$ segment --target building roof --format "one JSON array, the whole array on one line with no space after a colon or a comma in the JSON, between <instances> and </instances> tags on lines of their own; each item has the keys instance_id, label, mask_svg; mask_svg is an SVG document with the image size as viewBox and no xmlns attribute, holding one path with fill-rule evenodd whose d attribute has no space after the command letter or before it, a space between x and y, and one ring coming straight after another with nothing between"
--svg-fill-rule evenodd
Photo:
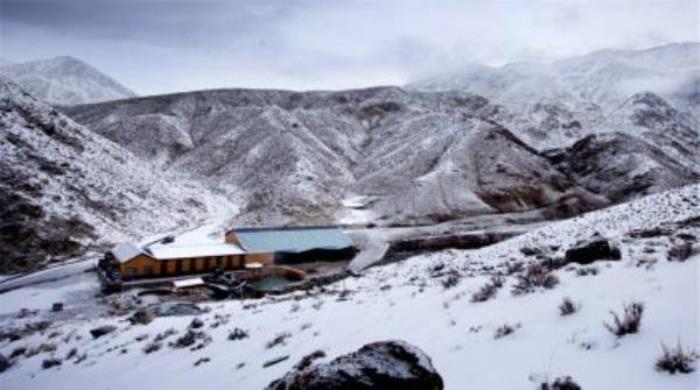
<instances>
[{"instance_id":1,"label":"building roof","mask_svg":"<svg viewBox=\"0 0 700 390\"><path fill-rule=\"evenodd\" d=\"M293 227L271 228L241 228L233 230L245 250L252 252L286 252L297 253L317 249L343 249L355 246L350 238L339 228L331 226L315 226L313 227Z\"/></svg>"},{"instance_id":2,"label":"building roof","mask_svg":"<svg viewBox=\"0 0 700 390\"><path fill-rule=\"evenodd\" d=\"M141 248L127 243L119 243L111 249L111 252L118 261L122 263L128 261L142 253Z\"/></svg>"},{"instance_id":3,"label":"building roof","mask_svg":"<svg viewBox=\"0 0 700 390\"><path fill-rule=\"evenodd\" d=\"M161 260L184 258L206 257L217 256L239 255L245 253L240 247L234 244L226 243L212 243L214 244L190 245L156 244L144 248L144 253L156 259Z\"/></svg>"}]
</instances>

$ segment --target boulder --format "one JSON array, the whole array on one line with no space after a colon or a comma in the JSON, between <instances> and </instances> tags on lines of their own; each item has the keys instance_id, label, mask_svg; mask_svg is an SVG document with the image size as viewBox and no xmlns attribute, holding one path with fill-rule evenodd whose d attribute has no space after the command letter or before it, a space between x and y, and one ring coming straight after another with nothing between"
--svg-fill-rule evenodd
<instances>
[{"instance_id":1,"label":"boulder","mask_svg":"<svg viewBox=\"0 0 700 390\"><path fill-rule=\"evenodd\" d=\"M9 369L12 365L12 361L4 356L3 354L0 354L0 373L1 373Z\"/></svg>"},{"instance_id":2,"label":"boulder","mask_svg":"<svg viewBox=\"0 0 700 390\"><path fill-rule=\"evenodd\" d=\"M90 333L94 339L96 339L105 335L111 333L117 329L116 326L110 325L106 325L90 330Z\"/></svg>"},{"instance_id":3,"label":"boulder","mask_svg":"<svg viewBox=\"0 0 700 390\"><path fill-rule=\"evenodd\" d=\"M154 317L153 313L150 309L146 308L141 308L136 311L132 316L128 318L129 322L133 325L139 324L146 325L153 321Z\"/></svg>"},{"instance_id":4,"label":"boulder","mask_svg":"<svg viewBox=\"0 0 700 390\"><path fill-rule=\"evenodd\" d=\"M567 250L565 254L566 263L576 263L586 265L598 260L606 259L609 260L621 260L621 254L618 248L611 246L607 240L603 239L598 239Z\"/></svg>"},{"instance_id":5,"label":"boulder","mask_svg":"<svg viewBox=\"0 0 700 390\"><path fill-rule=\"evenodd\" d=\"M684 261L690 257L692 253L692 244L689 242L683 242L674 245L669 249L667 257L669 261Z\"/></svg>"},{"instance_id":6,"label":"boulder","mask_svg":"<svg viewBox=\"0 0 700 390\"><path fill-rule=\"evenodd\" d=\"M411 390L439 390L444 388L443 380L432 365L431 359L422 351L416 347L402 341L383 341L365 345L357 351L341 356L329 362L310 365L299 364L284 376L274 381L268 385L267 390L286 390L303 389L307 390L330 389L337 389L358 390L362 389L391 388Z\"/></svg>"}]
</instances>

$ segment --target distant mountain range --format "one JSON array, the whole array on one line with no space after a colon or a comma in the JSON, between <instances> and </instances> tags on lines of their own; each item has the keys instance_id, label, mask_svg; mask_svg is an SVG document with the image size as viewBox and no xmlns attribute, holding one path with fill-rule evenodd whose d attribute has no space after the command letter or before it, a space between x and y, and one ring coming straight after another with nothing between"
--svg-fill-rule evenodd
<instances>
[{"instance_id":1,"label":"distant mountain range","mask_svg":"<svg viewBox=\"0 0 700 390\"><path fill-rule=\"evenodd\" d=\"M75 216L95 238L141 236L166 227L189 224L208 215L226 216L235 224L296 224L333 223L395 225L425 224L491 213L527 212L534 218L561 218L659 191L700 181L700 144L698 102L698 44L681 44L637 52L604 51L548 65L519 64L411 84L407 88L383 87L341 91L295 91L224 89L124 99L91 104L47 106L8 79L0 78L3 105L2 124L2 162L9 174L10 206L21 209L25 201L40 206L42 212L32 220L70 220ZM35 229L41 238L52 235Z\"/></svg>"},{"instance_id":2,"label":"distant mountain range","mask_svg":"<svg viewBox=\"0 0 700 390\"><path fill-rule=\"evenodd\" d=\"M680 44L636 52L602 51L549 65L519 64L494 69L481 67L460 75L410 85L407 89L387 87L331 92L305 92L227 89L155 96L64 108L65 112L79 122L170 172L184 172L228 193L241 204L243 220L261 223L332 221L382 221L386 223L421 223L485 213L542 209L562 215L697 180L700 169L700 141L697 111L697 55L699 44ZM341 205L348 198L361 198L368 202L360 210L348 211ZM636 87L657 87L654 92ZM607 165L615 159L614 169Z\"/></svg>"},{"instance_id":3,"label":"distant mountain range","mask_svg":"<svg viewBox=\"0 0 700 390\"><path fill-rule=\"evenodd\" d=\"M73 57L63 56L53 58L21 63L8 63L0 62L0 73L10 78L27 91L37 98L51 104L68 105L91 103L134 97L135 93L99 71L93 67Z\"/></svg>"}]
</instances>

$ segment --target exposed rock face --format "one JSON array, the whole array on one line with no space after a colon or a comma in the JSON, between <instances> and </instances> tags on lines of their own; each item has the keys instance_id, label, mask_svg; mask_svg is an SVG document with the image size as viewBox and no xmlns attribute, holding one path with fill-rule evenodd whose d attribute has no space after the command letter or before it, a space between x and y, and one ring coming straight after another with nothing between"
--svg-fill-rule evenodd
<instances>
[{"instance_id":1,"label":"exposed rock face","mask_svg":"<svg viewBox=\"0 0 700 390\"><path fill-rule=\"evenodd\" d=\"M607 240L603 239L599 239L570 249L565 252L565 259L567 263L589 264L597 260L607 259L612 260L621 260L621 254L618 248L611 246Z\"/></svg>"},{"instance_id":2,"label":"exposed rock face","mask_svg":"<svg viewBox=\"0 0 700 390\"><path fill-rule=\"evenodd\" d=\"M700 181L700 174L678 162L659 148L631 135L622 133L607 134L587 136L566 149L550 151L546 154L557 167L580 185L593 193L603 196L615 203L638 196L652 193L694 182Z\"/></svg>"},{"instance_id":3,"label":"exposed rock face","mask_svg":"<svg viewBox=\"0 0 700 390\"><path fill-rule=\"evenodd\" d=\"M483 87L468 90L493 96L493 101L470 92L450 91L422 92L392 87L382 87L333 92L226 89L156 96L63 108L71 117L161 167L166 172L184 172L240 201L239 224L357 223L352 215L360 215L359 223L398 224L430 223L489 213L541 210L544 217L561 218L663 189L700 181L700 134L686 94L672 95L647 92L610 90L608 84L629 76L631 80L653 78L655 73L626 64L590 59L561 64L562 69L518 70L518 66L508 67L503 76L496 76L487 69L478 68L477 83L485 82ZM355 198L374 199L354 214L344 208L344 200ZM563 85L543 90L538 84L552 81L551 71L567 80ZM512 82L515 88L504 96L498 92ZM592 73L573 77L586 72L588 61L595 62ZM621 168L610 168L611 157ZM618 190L609 183L622 183ZM573 79L586 82L568 84ZM523 91L536 91L534 97Z\"/></svg>"},{"instance_id":4,"label":"exposed rock face","mask_svg":"<svg viewBox=\"0 0 700 390\"><path fill-rule=\"evenodd\" d=\"M76 123L50 106L34 98L7 78L0 76L0 254L0 272L4 273L36 269L52 261L57 261L108 245L110 241L133 238L194 223L196 219L208 215L207 202L218 199L217 206L233 209L227 201L185 180L166 176L121 147Z\"/></svg>"},{"instance_id":5,"label":"exposed rock face","mask_svg":"<svg viewBox=\"0 0 700 390\"><path fill-rule=\"evenodd\" d=\"M117 329L115 326L111 325L106 325L90 330L90 332L91 336L96 339L103 336L113 332Z\"/></svg>"},{"instance_id":6,"label":"exposed rock face","mask_svg":"<svg viewBox=\"0 0 700 390\"><path fill-rule=\"evenodd\" d=\"M443 381L440 375L435 370L429 357L419 349L405 342L399 341L387 341L367 344L355 352L341 356L328 363L320 363L312 365L300 365L281 378L268 385L267 390L284 390L303 389L310 390L349 389L383 389L438 390L444 388Z\"/></svg>"},{"instance_id":7,"label":"exposed rock face","mask_svg":"<svg viewBox=\"0 0 700 390\"><path fill-rule=\"evenodd\" d=\"M557 215L557 204L566 212L586 210L600 206L594 197L560 172L541 154L524 143L508 129L497 122L501 109L482 97L463 93L430 93L408 92L398 88L385 87L335 92L302 92L263 90L218 90L159 96L64 108L72 117L144 158L160 165L165 172L185 172L241 201L240 223L264 224L285 223L342 223L342 200L357 195L376 199L363 210L373 221L383 223L428 223L487 213L531 210L548 206Z\"/></svg>"},{"instance_id":8,"label":"exposed rock face","mask_svg":"<svg viewBox=\"0 0 700 390\"><path fill-rule=\"evenodd\" d=\"M441 75L412 83L406 87L412 90L431 91L458 90L477 94L507 108L500 122L511 129L529 144L540 150L563 147L592 132L622 131L618 126L609 122L608 117L624 114L626 110L620 110L620 105L637 100L640 107L644 105L662 107L648 99L628 99L640 91L649 91L673 102L676 110L697 120L698 82L697 70L700 65L700 43L678 43L637 51L603 50L580 56L567 58L551 63L530 62L509 64L500 67L472 66L447 75ZM635 121L642 125L658 123L654 115L650 116L640 112ZM657 113L662 111L651 109Z\"/></svg>"}]
</instances>

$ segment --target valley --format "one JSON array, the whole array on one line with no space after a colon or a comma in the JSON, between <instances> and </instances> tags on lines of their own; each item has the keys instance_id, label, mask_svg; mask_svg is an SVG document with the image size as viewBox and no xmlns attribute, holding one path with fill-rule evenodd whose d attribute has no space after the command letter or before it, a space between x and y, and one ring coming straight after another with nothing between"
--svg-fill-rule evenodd
<instances>
[{"instance_id":1,"label":"valley","mask_svg":"<svg viewBox=\"0 0 700 390\"><path fill-rule=\"evenodd\" d=\"M687 389L698 387L698 372L674 376L654 366L668 346L684 346L691 362L698 345L698 262L700 258L700 118L698 92L700 43L678 43L637 51L606 50L546 63L515 63L497 67L477 66L397 86L321 91L226 88L140 96L75 57L64 57L0 66L0 386L5 390L33 388L73 389L90 382L101 388L193 388L207 378L207 388L276 388L302 374L317 375L348 367L341 358L372 342L398 340L417 346L427 358L414 358L435 372L448 388L537 388L570 376L584 388ZM107 293L97 278L97 264L115 244L129 242L148 252L149 245L229 243L224 232L245 227L293 227L330 225L349 237L357 254L341 261L309 261L296 265L310 276L305 282L252 296L234 294L229 284L220 296L203 290L138 286ZM633 307L639 308L638 328L626 333L613 325ZM236 242L241 270L252 253L275 265L276 253L254 253ZM190 256L193 264L211 264L217 254ZM267 266L257 262L245 271L255 273ZM166 265L158 265L160 277L169 273Z\"/></svg>"}]
</instances>

